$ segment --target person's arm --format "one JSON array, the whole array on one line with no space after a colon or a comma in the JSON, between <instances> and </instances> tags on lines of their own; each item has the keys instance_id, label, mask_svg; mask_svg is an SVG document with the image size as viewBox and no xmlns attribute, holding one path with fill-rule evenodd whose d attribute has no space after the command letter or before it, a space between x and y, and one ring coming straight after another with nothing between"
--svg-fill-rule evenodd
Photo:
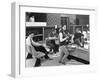
<instances>
[{"instance_id":1,"label":"person's arm","mask_svg":"<svg viewBox=\"0 0 100 80\"><path fill-rule=\"evenodd\" d=\"M34 42L31 37L31 43L35 46L41 46L43 45L37 42Z\"/></svg>"},{"instance_id":2,"label":"person's arm","mask_svg":"<svg viewBox=\"0 0 100 80\"><path fill-rule=\"evenodd\" d=\"M61 33L59 33L59 37L61 42L65 41L68 37L63 38L63 34Z\"/></svg>"},{"instance_id":3,"label":"person's arm","mask_svg":"<svg viewBox=\"0 0 100 80\"><path fill-rule=\"evenodd\" d=\"M47 38L51 40L54 39L54 40L58 38L54 37L49 37Z\"/></svg>"}]
</instances>

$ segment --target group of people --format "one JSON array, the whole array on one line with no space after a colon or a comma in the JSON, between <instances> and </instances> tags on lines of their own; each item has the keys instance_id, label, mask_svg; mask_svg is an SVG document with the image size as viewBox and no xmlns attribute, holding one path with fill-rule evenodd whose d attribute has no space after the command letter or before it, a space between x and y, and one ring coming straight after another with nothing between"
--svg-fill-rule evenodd
<instances>
[{"instance_id":1,"label":"group of people","mask_svg":"<svg viewBox=\"0 0 100 80\"><path fill-rule=\"evenodd\" d=\"M53 48L55 54L57 51L58 51L60 55L59 61L58 62L62 64L66 64L66 60L68 60L69 51L68 50L66 46L70 43L72 42L70 41L72 37L71 37L70 33L66 30L66 25L62 26L61 28L58 28L56 25L55 28L55 32L56 36L52 36L50 37L51 41L51 45L52 43L53 45L54 46L50 45L49 49L50 47L50 50L47 50L45 45L44 44L40 44L40 43L34 41L33 38L34 37L34 33L29 34L29 35L26 39L26 47L27 53L26 58L30 57L28 56L31 55L31 57L35 57L36 61L35 66L41 66L41 57L47 60L47 59L51 60L51 59L48 55ZM84 38L83 40L84 34L83 36L79 30L78 29L74 35L74 38L73 39L74 43L81 47L85 46L84 45L84 40L83 42ZM55 38L59 39L59 44L56 44L54 40L51 39ZM47 41L46 45L48 43Z\"/></svg>"}]
</instances>

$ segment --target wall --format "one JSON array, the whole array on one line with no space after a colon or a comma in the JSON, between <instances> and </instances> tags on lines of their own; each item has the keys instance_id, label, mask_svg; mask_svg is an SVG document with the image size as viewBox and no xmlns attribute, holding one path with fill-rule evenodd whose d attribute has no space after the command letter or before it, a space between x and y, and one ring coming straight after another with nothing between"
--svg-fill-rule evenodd
<instances>
[{"instance_id":1,"label":"wall","mask_svg":"<svg viewBox=\"0 0 100 80\"><path fill-rule=\"evenodd\" d=\"M61 17L69 17L70 23L71 24L75 24L76 15L68 14L60 14L48 13L47 16L47 26L52 26L56 25L61 26Z\"/></svg>"},{"instance_id":2,"label":"wall","mask_svg":"<svg viewBox=\"0 0 100 80\"><path fill-rule=\"evenodd\" d=\"M79 25L85 25L89 24L89 16L87 15L78 15L76 16L79 20Z\"/></svg>"},{"instance_id":3,"label":"wall","mask_svg":"<svg viewBox=\"0 0 100 80\"><path fill-rule=\"evenodd\" d=\"M76 16L77 15L71 14L61 14L61 17L69 17L70 23L71 24L75 24Z\"/></svg>"},{"instance_id":4,"label":"wall","mask_svg":"<svg viewBox=\"0 0 100 80\"><path fill-rule=\"evenodd\" d=\"M60 26L61 24L60 14L50 13L48 13L47 16L47 26L51 26L51 27L55 25L56 25Z\"/></svg>"}]
</instances>

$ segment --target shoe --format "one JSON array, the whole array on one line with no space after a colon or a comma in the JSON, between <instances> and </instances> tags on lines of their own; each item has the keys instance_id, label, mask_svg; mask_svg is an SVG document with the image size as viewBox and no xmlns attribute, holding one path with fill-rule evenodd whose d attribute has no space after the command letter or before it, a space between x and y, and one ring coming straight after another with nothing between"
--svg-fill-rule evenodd
<instances>
[{"instance_id":1,"label":"shoe","mask_svg":"<svg viewBox=\"0 0 100 80\"><path fill-rule=\"evenodd\" d=\"M60 60L59 63L62 63Z\"/></svg>"},{"instance_id":2,"label":"shoe","mask_svg":"<svg viewBox=\"0 0 100 80\"><path fill-rule=\"evenodd\" d=\"M60 61L58 62L64 65L67 63Z\"/></svg>"},{"instance_id":3,"label":"shoe","mask_svg":"<svg viewBox=\"0 0 100 80\"><path fill-rule=\"evenodd\" d=\"M66 65L66 63L64 62L61 63L64 65Z\"/></svg>"},{"instance_id":4,"label":"shoe","mask_svg":"<svg viewBox=\"0 0 100 80\"><path fill-rule=\"evenodd\" d=\"M52 59L48 56L43 57L48 60L54 60Z\"/></svg>"},{"instance_id":5,"label":"shoe","mask_svg":"<svg viewBox=\"0 0 100 80\"><path fill-rule=\"evenodd\" d=\"M52 58L48 57L47 60L54 60Z\"/></svg>"}]
</instances>

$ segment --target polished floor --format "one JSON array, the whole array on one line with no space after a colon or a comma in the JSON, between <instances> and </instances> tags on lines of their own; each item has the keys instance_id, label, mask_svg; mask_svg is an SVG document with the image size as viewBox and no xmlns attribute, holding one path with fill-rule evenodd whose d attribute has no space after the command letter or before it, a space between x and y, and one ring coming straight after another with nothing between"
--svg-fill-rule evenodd
<instances>
[{"instance_id":1,"label":"polished floor","mask_svg":"<svg viewBox=\"0 0 100 80\"><path fill-rule=\"evenodd\" d=\"M72 55L70 60L66 60L66 64L64 65L85 65L90 63L89 60L89 51L85 49L76 49L75 51L70 54ZM42 61L41 67L42 66L60 66L64 64L59 63L59 57L60 57L59 53L54 54L49 55L50 57L51 58L53 59L51 60L46 60ZM35 63L35 59L27 59L26 62L26 67L33 67Z\"/></svg>"}]
</instances>

